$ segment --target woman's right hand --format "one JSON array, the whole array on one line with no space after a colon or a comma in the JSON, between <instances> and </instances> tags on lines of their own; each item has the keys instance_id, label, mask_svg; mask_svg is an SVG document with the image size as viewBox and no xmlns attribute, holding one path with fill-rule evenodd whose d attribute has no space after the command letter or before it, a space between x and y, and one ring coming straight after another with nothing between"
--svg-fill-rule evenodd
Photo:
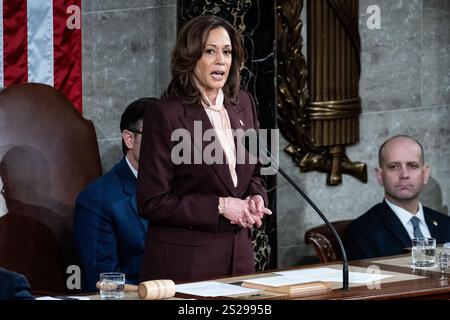
<instances>
[{"instance_id":1,"label":"woman's right hand","mask_svg":"<svg viewBox=\"0 0 450 320\"><path fill-rule=\"evenodd\" d=\"M242 227L247 228L251 228L255 222L255 221L250 214L249 208L249 204L248 200L244 200L237 198L229 197L224 198L224 211L223 216L227 219L233 224L236 224Z\"/></svg>"}]
</instances>

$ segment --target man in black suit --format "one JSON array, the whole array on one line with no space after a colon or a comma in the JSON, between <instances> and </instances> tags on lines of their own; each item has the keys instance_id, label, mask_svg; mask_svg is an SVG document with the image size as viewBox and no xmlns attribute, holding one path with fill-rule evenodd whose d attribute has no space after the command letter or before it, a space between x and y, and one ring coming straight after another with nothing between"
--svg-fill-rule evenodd
<instances>
[{"instance_id":1,"label":"man in black suit","mask_svg":"<svg viewBox=\"0 0 450 320\"><path fill-rule=\"evenodd\" d=\"M423 206L419 200L419 195L429 178L430 168L424 161L424 155L422 146L417 140L405 135L399 135L391 138L382 144L379 150L379 166L376 170L376 177L380 185L384 187L385 197L383 202L375 205L364 214L352 222L347 228L344 234L344 242L349 260L354 260L401 254L403 248L411 247L411 239L419 237L435 237L438 244L450 241L450 217Z\"/></svg>"},{"instance_id":2,"label":"man in black suit","mask_svg":"<svg viewBox=\"0 0 450 320\"><path fill-rule=\"evenodd\" d=\"M31 291L30 286L26 278L22 275L18 273L6 270L7 269L0 268L0 300L27 299L34 299L30 291Z\"/></svg>"}]
</instances>

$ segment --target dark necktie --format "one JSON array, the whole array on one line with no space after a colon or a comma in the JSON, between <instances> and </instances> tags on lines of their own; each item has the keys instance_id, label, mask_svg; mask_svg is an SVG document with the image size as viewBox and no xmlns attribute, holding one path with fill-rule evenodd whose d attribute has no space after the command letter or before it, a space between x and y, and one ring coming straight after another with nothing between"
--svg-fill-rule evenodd
<instances>
[{"instance_id":1,"label":"dark necktie","mask_svg":"<svg viewBox=\"0 0 450 320\"><path fill-rule=\"evenodd\" d=\"M415 239L416 238L424 238L424 236L419 226L420 219L414 216L414 217L410 218L412 219L410 220L413 226L413 231Z\"/></svg>"}]
</instances>

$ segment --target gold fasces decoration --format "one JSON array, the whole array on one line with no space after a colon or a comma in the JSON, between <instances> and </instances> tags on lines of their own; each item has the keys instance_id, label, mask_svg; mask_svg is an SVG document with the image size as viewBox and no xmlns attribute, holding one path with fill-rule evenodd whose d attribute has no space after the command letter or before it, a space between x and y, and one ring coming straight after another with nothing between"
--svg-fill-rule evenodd
<instances>
[{"instance_id":1,"label":"gold fasces decoration","mask_svg":"<svg viewBox=\"0 0 450 320\"><path fill-rule=\"evenodd\" d=\"M367 167L365 163L359 162L353 162L345 155L345 145L354 143L355 137L359 137L359 115L361 111L361 103L359 98L350 99L337 101L311 102L308 109L309 113L309 123L312 135L312 143L317 147L321 147L326 146L326 152L321 154L309 152L298 162L302 172L314 170L329 173L327 177L327 184L333 186L342 183L342 174L348 174L364 182L367 182Z\"/></svg>"},{"instance_id":2,"label":"gold fasces decoration","mask_svg":"<svg viewBox=\"0 0 450 320\"><path fill-rule=\"evenodd\" d=\"M359 142L359 115L361 111L361 103L358 93L360 66L359 57L359 36L357 25L358 0L351 0L344 3L327 0L316 0L308 2L308 58L309 70L302 52L303 40L301 36L302 23L300 16L303 6L303 1L293 0L280 0L277 4L277 76L278 92L277 99L278 125L282 134L290 144L284 149L294 160L302 172L313 171L327 172L327 185L336 186L342 182L342 174L348 174L367 183L367 166L361 162L353 162L345 155L345 146Z\"/></svg>"},{"instance_id":3,"label":"gold fasces decoration","mask_svg":"<svg viewBox=\"0 0 450 320\"><path fill-rule=\"evenodd\" d=\"M365 163L361 162L352 162L345 154L345 146L336 146L330 148L330 153L325 155L316 154L312 153L308 153L302 158L298 164L302 172L312 171L313 170L328 173L327 180L327 184L333 186L340 184L342 181L342 174L348 174L364 182L367 182L367 167ZM290 148L285 150L290 153Z\"/></svg>"},{"instance_id":4,"label":"gold fasces decoration","mask_svg":"<svg viewBox=\"0 0 450 320\"><path fill-rule=\"evenodd\" d=\"M305 58L302 54L301 49L303 44L301 34L302 22L299 18L303 7L303 0L286 0L277 2L277 30L276 34L277 56L277 102L278 126L282 134L291 144L288 149L295 148L296 152L304 153L310 150L319 153L323 151L314 146L309 136L307 117L305 106L308 99L307 80L308 71L306 65Z\"/></svg>"}]
</instances>

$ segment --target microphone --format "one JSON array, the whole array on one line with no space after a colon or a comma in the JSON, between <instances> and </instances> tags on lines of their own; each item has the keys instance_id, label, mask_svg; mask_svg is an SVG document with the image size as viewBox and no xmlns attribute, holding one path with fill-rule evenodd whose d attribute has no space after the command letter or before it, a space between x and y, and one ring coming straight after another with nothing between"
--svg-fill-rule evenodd
<instances>
[{"instance_id":1,"label":"microphone","mask_svg":"<svg viewBox=\"0 0 450 320\"><path fill-rule=\"evenodd\" d=\"M271 174L275 174L279 172L296 190L308 203L321 218L332 232L339 245L343 260L343 290L349 290L349 275L347 255L341 239L333 226L321 211L307 195L289 176L280 166L278 162L266 148L266 144L262 144L262 141L266 140L267 136L265 129L260 129L258 133L253 128L243 133L240 140L245 149L253 156L260 160L261 164L271 164ZM278 130L272 131L271 134L271 144L272 148L275 145L278 149ZM264 135L263 140L259 137ZM247 137L248 139L248 143L246 143Z\"/></svg>"}]
</instances>

